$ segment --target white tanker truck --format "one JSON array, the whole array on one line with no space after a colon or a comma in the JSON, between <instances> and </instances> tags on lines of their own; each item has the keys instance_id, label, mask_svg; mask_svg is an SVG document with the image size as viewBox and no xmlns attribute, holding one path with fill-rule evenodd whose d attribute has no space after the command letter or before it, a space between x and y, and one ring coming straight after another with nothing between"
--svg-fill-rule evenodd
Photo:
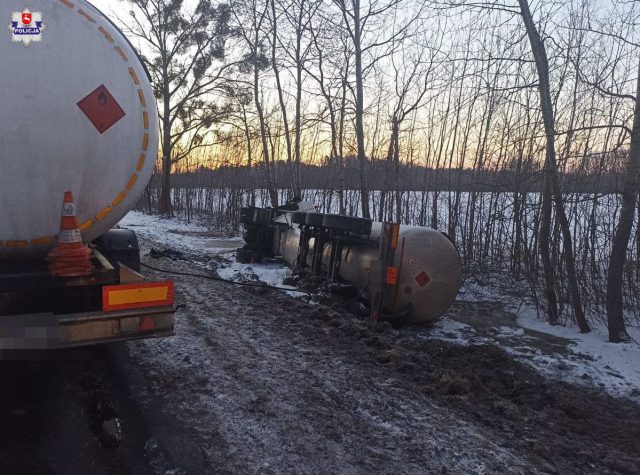
<instances>
[{"instance_id":1,"label":"white tanker truck","mask_svg":"<svg viewBox=\"0 0 640 475\"><path fill-rule=\"evenodd\" d=\"M175 309L172 282L148 282L139 273L140 259L135 233L122 229L112 229L138 201L153 171L158 143L157 109L149 77L134 48L108 18L85 0L3 0L0 15L0 56L3 64L0 75L0 351L84 345L116 340L172 335ZM80 277L53 277L47 270L46 256L56 244L63 197L67 189L74 193L78 224L84 243L92 243L93 274Z\"/></svg>"},{"instance_id":2,"label":"white tanker truck","mask_svg":"<svg viewBox=\"0 0 640 475\"><path fill-rule=\"evenodd\" d=\"M449 309L459 292L462 282L462 262L456 246L445 234L429 228L410 226L387 225L356 217L318 213L308 203L292 203L277 209L251 207L242 209L241 220L245 227L245 246L237 251L237 259L241 262L251 262L266 257L277 257L302 274L325 278L330 281L348 283L359 289L359 294L368 298L379 310L378 319L401 323L426 324L433 322Z\"/></svg>"}]
</instances>

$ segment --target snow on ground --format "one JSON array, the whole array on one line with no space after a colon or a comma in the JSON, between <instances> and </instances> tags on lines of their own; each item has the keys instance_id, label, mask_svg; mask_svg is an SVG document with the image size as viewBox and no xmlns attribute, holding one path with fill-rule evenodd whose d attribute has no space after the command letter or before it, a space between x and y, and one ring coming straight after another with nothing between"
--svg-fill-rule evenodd
<instances>
[{"instance_id":1,"label":"snow on ground","mask_svg":"<svg viewBox=\"0 0 640 475\"><path fill-rule=\"evenodd\" d=\"M628 331L633 340L629 343L615 344L608 342L607 328L599 322L591 322L592 333L581 334L576 327L560 326L553 326L537 318L537 311L529 307L525 307L517 315L517 321L519 325L527 329L571 340L571 350L578 355L583 355L588 358L574 360L582 363L571 369L575 376L585 379L587 375L599 385L603 385L610 393L626 396L633 396L640 401L640 343L640 328L629 327Z\"/></svg>"},{"instance_id":2,"label":"snow on ground","mask_svg":"<svg viewBox=\"0 0 640 475\"><path fill-rule=\"evenodd\" d=\"M296 297L307 296L307 292L300 292L293 286L283 284L284 280L291 275L291 270L279 263L255 264L241 264L235 261L234 253L226 253L222 254L231 262L223 267L217 269L217 273L221 278L233 281L242 281L247 279L247 276L255 276L260 282L286 290L289 295Z\"/></svg>"},{"instance_id":3,"label":"snow on ground","mask_svg":"<svg viewBox=\"0 0 640 475\"><path fill-rule=\"evenodd\" d=\"M135 211L130 211L121 221L118 225L134 230L140 237L163 245L175 251L188 250L198 255L211 255L223 253L242 246L242 240L239 236L231 239L222 236L218 236L205 226L192 222L171 218L166 218L155 215L149 215Z\"/></svg>"},{"instance_id":4,"label":"snow on ground","mask_svg":"<svg viewBox=\"0 0 640 475\"><path fill-rule=\"evenodd\" d=\"M465 302L499 302L515 317L512 325L508 324L498 327L496 332L489 337L485 335L479 337L473 327L453 321L446 317L436 324L436 333L439 338L455 341L463 340L467 344L471 341L475 343L498 343L519 359L551 377L585 385L590 385L601 388L613 395L627 397L640 401L640 327L627 327L632 342L616 344L608 342L608 332L605 324L595 319L590 320L591 332L583 335L576 326L570 324L553 326L548 323L534 306L497 290L498 285L491 282L487 285L482 285L475 282L466 282L458 299ZM552 339L565 340L568 351L557 351L550 354L546 348L536 348L528 343L542 339ZM520 344L513 343L514 337Z\"/></svg>"},{"instance_id":5,"label":"snow on ground","mask_svg":"<svg viewBox=\"0 0 640 475\"><path fill-rule=\"evenodd\" d=\"M640 331L637 327L628 329L635 342L620 344L609 343L606 329L602 325L592 324L592 333L582 335L576 327L566 326L552 326L537 317L535 309L527 308L514 315L513 325L498 325L488 331L461 322L447 315L436 323L429 337L465 345L496 344L524 363L552 378L603 389L611 395L632 398L640 403L640 346L637 342L640 337Z\"/></svg>"},{"instance_id":6,"label":"snow on ground","mask_svg":"<svg viewBox=\"0 0 640 475\"><path fill-rule=\"evenodd\" d=\"M296 291L294 286L283 285L283 281L291 274L290 270L282 264L274 263L243 265L235 261L235 250L244 244L242 238L238 236L232 238L218 236L207 227L193 222L188 222L174 218L165 218L155 215L149 215L135 211L130 211L119 224L122 227L131 228L144 240L159 243L168 249L180 252L187 251L190 256L194 255L199 257L206 266L207 260L215 256L223 259L224 263L216 267L216 272L221 278L235 281L243 281L256 279L268 285L275 286L288 290L287 294L298 297L306 295L306 293Z\"/></svg>"},{"instance_id":7,"label":"snow on ground","mask_svg":"<svg viewBox=\"0 0 640 475\"><path fill-rule=\"evenodd\" d=\"M458 318L450 312L424 334L424 338L438 338L464 345L497 344L520 360L551 377L603 389L613 395L627 397L640 401L640 328L629 328L633 343L613 344L608 342L606 329L603 324L592 323L592 333L582 334L573 326L552 326L539 318L535 308L518 302L513 297L497 294L492 286L483 286L473 282L466 282L458 299L462 303L485 302L498 302L504 306L505 316L488 329L480 325L473 325ZM242 245L241 237L229 238L218 236L205 226L176 219L169 219L132 211L121 221L120 226L131 228L143 238L161 244L174 251L188 250L190 256L199 256L206 267L207 258L219 257L224 262L215 269L221 278L238 281L258 279L266 284L283 287L283 280L291 273L285 266L276 263L243 265L234 261L233 251ZM295 296L304 295L289 286L285 286ZM491 313L502 312L496 308L487 310Z\"/></svg>"}]
</instances>

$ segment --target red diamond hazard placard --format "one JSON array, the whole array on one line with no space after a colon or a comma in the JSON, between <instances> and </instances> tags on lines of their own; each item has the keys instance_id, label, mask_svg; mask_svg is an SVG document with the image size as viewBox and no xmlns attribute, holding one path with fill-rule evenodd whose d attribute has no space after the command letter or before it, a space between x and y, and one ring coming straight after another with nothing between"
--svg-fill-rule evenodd
<instances>
[{"instance_id":1,"label":"red diamond hazard placard","mask_svg":"<svg viewBox=\"0 0 640 475\"><path fill-rule=\"evenodd\" d=\"M77 104L87 117L101 134L105 132L126 115L124 111L115 99L104 85L100 86L79 102Z\"/></svg>"},{"instance_id":2,"label":"red diamond hazard placard","mask_svg":"<svg viewBox=\"0 0 640 475\"><path fill-rule=\"evenodd\" d=\"M414 278L415 279L419 286L422 287L426 286L431 280L431 279L425 271L424 271Z\"/></svg>"}]
</instances>

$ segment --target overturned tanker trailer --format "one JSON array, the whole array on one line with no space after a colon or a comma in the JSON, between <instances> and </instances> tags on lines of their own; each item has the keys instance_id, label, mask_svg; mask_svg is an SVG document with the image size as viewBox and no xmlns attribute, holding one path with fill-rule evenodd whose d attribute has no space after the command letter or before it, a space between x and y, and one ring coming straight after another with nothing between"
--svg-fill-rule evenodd
<instances>
[{"instance_id":1,"label":"overturned tanker trailer","mask_svg":"<svg viewBox=\"0 0 640 475\"><path fill-rule=\"evenodd\" d=\"M281 258L296 271L311 275L323 276L332 281L348 283L359 289L361 294L372 299L376 288L382 288L385 295L382 319L401 319L406 323L424 324L433 322L449 309L459 292L462 281L462 264L457 248L445 234L433 229L414 226L391 226L366 219L333 214L316 213L313 206L306 203L292 203L276 209L251 207L242 209L241 221L245 227L245 246L237 251L237 257L239 262L254 262L267 257ZM385 253L385 242L390 242L395 249L391 256ZM391 236L384 231L392 229Z\"/></svg>"}]
</instances>

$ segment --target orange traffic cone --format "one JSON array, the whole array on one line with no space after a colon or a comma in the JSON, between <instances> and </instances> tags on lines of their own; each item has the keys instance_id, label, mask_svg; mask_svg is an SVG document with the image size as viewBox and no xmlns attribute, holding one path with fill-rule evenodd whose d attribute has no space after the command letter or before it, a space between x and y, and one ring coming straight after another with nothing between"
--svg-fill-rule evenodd
<instances>
[{"instance_id":1,"label":"orange traffic cone","mask_svg":"<svg viewBox=\"0 0 640 475\"><path fill-rule=\"evenodd\" d=\"M66 191L64 197L60 229L56 246L48 255L49 269L52 275L64 277L82 276L91 275L93 266L90 261L90 257L92 253L91 249L87 246L83 244L81 235L76 218L76 208L74 202L72 191Z\"/></svg>"}]
</instances>

